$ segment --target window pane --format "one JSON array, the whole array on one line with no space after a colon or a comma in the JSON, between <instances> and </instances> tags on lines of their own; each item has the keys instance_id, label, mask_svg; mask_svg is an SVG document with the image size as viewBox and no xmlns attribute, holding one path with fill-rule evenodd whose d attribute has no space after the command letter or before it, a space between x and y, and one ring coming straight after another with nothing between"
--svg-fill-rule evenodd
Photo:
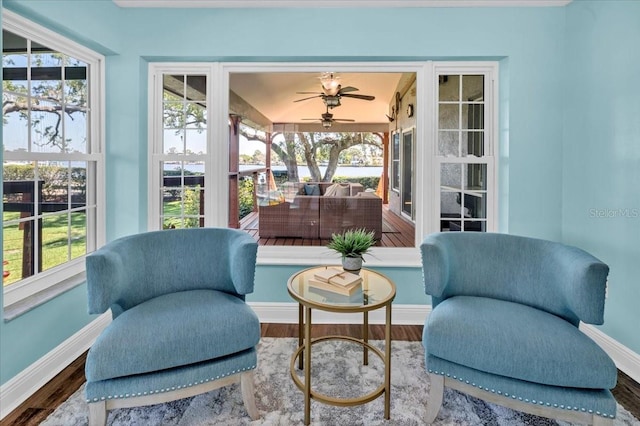
<instances>
[{"instance_id":1,"label":"window pane","mask_svg":"<svg viewBox=\"0 0 640 426\"><path fill-rule=\"evenodd\" d=\"M163 195L162 200L163 228L199 227L204 225L204 162L165 162L163 176Z\"/></svg>"},{"instance_id":2,"label":"window pane","mask_svg":"<svg viewBox=\"0 0 640 426\"><path fill-rule=\"evenodd\" d=\"M41 100L37 101L33 100L31 112L31 129L32 151L37 152L66 152L66 145L63 140L63 132L61 120L62 118L62 107L59 103Z\"/></svg>"},{"instance_id":3,"label":"window pane","mask_svg":"<svg viewBox=\"0 0 640 426\"><path fill-rule=\"evenodd\" d=\"M42 263L43 271L67 262L69 259L69 215L65 213L45 217L41 220L42 226Z\"/></svg>"},{"instance_id":4,"label":"window pane","mask_svg":"<svg viewBox=\"0 0 640 426\"><path fill-rule=\"evenodd\" d=\"M28 108L29 98L3 92L3 99L4 110L3 120L4 120L2 129L3 133L3 143L5 151L27 151L29 147Z\"/></svg>"},{"instance_id":5,"label":"window pane","mask_svg":"<svg viewBox=\"0 0 640 426\"><path fill-rule=\"evenodd\" d=\"M188 75L187 80L188 99L193 101L197 101L203 103L206 99L206 75Z\"/></svg>"},{"instance_id":6,"label":"window pane","mask_svg":"<svg viewBox=\"0 0 640 426\"><path fill-rule=\"evenodd\" d=\"M463 104L462 107L462 120L463 118L462 127L464 129L484 129L484 104Z\"/></svg>"},{"instance_id":7,"label":"window pane","mask_svg":"<svg viewBox=\"0 0 640 426\"><path fill-rule=\"evenodd\" d=\"M206 131L200 130L187 130L185 134L186 140L186 154L197 154L201 155L206 153L206 146L207 138Z\"/></svg>"},{"instance_id":8,"label":"window pane","mask_svg":"<svg viewBox=\"0 0 640 426\"><path fill-rule=\"evenodd\" d=\"M33 275L33 266L32 251L34 234L33 233L33 221L26 220L20 221L20 213L14 212L4 212L3 241L3 282L5 286L18 281L29 276Z\"/></svg>"},{"instance_id":9,"label":"window pane","mask_svg":"<svg viewBox=\"0 0 640 426\"><path fill-rule=\"evenodd\" d=\"M54 212L68 209L69 177L69 173L68 162L37 162L37 173L41 188L43 212Z\"/></svg>"},{"instance_id":10,"label":"window pane","mask_svg":"<svg viewBox=\"0 0 640 426\"><path fill-rule=\"evenodd\" d=\"M65 106L64 113L64 143L63 148L65 152L87 153L88 128L87 125L87 112L71 106Z\"/></svg>"},{"instance_id":11,"label":"window pane","mask_svg":"<svg viewBox=\"0 0 640 426\"><path fill-rule=\"evenodd\" d=\"M87 215L85 211L71 212L71 260L82 256L87 253Z\"/></svg>"},{"instance_id":12,"label":"window pane","mask_svg":"<svg viewBox=\"0 0 640 426\"><path fill-rule=\"evenodd\" d=\"M184 131L180 129L178 130L164 130L164 154L184 154Z\"/></svg>"},{"instance_id":13,"label":"window pane","mask_svg":"<svg viewBox=\"0 0 640 426\"><path fill-rule=\"evenodd\" d=\"M462 99L466 101L475 101L484 99L484 75L464 75L462 78Z\"/></svg>"},{"instance_id":14,"label":"window pane","mask_svg":"<svg viewBox=\"0 0 640 426\"><path fill-rule=\"evenodd\" d=\"M87 78L88 72L88 65L83 61L70 57L66 57L65 63L64 88L64 103L68 106L72 105L77 107L86 108L88 100L88 82Z\"/></svg>"},{"instance_id":15,"label":"window pane","mask_svg":"<svg viewBox=\"0 0 640 426\"><path fill-rule=\"evenodd\" d=\"M72 162L70 172L71 207L74 209L81 207L85 207L87 204L87 162Z\"/></svg>"},{"instance_id":16,"label":"window pane","mask_svg":"<svg viewBox=\"0 0 640 426\"><path fill-rule=\"evenodd\" d=\"M458 129L460 124L459 116L460 106L457 104L439 104L439 130L452 129Z\"/></svg>"},{"instance_id":17,"label":"window pane","mask_svg":"<svg viewBox=\"0 0 640 426\"><path fill-rule=\"evenodd\" d=\"M440 75L439 78L439 101L459 101L460 80L460 76L456 75Z\"/></svg>"},{"instance_id":18,"label":"window pane","mask_svg":"<svg viewBox=\"0 0 640 426\"><path fill-rule=\"evenodd\" d=\"M486 190L486 184L487 180L486 176L487 170L487 164L467 164L466 170L465 189L482 190Z\"/></svg>"},{"instance_id":19,"label":"window pane","mask_svg":"<svg viewBox=\"0 0 640 426\"><path fill-rule=\"evenodd\" d=\"M445 187L449 190L458 190L462 188L462 164L441 164L441 186Z\"/></svg>"},{"instance_id":20,"label":"window pane","mask_svg":"<svg viewBox=\"0 0 640 426\"><path fill-rule=\"evenodd\" d=\"M460 147L459 146L459 131L440 131L438 141L438 155L443 156L452 156L456 157L459 156Z\"/></svg>"}]
</instances>

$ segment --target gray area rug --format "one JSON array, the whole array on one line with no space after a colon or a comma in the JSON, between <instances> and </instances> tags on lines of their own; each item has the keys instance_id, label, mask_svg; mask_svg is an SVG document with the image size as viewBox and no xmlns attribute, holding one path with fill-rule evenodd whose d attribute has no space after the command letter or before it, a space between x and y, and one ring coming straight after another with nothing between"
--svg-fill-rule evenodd
<instances>
[{"instance_id":1,"label":"gray area rug","mask_svg":"<svg viewBox=\"0 0 640 426\"><path fill-rule=\"evenodd\" d=\"M299 425L303 423L303 393L294 385L289 372L290 358L296 347L297 339L287 338L263 338L259 346L258 365L256 372L256 403L262 419L252 422L245 411L238 384L193 397L160 405L110 411L107 425L174 425L179 426L202 425ZM427 375L425 371L423 349L420 342L393 341L392 346L392 361L391 420L385 421L383 417L383 397L358 407L335 407L312 401L311 416L313 425L349 426L358 425L423 425L429 386ZM383 364L375 354L369 353L369 366L362 366L362 349L354 343L329 341L314 345L312 355L312 382L314 390L331 396L356 397L372 391L382 383ZM435 424L440 425L547 425L552 426L569 424L521 413L476 399L446 388L443 405ZM84 398L84 385L41 424L46 426L62 425L67 426L88 424L88 407ZM640 422L618 404L618 415L613 425L640 426ZM380 347L380 342L372 342Z\"/></svg>"}]
</instances>

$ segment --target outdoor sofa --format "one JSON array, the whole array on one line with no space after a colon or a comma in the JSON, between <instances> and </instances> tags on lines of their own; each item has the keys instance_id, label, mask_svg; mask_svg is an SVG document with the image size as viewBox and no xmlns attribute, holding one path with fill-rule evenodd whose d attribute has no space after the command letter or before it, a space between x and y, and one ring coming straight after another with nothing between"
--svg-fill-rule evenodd
<instances>
[{"instance_id":1,"label":"outdoor sofa","mask_svg":"<svg viewBox=\"0 0 640 426\"><path fill-rule=\"evenodd\" d=\"M259 204L259 237L264 238L290 238L329 239L335 233L340 233L348 229L363 228L374 232L376 239L380 239L382 235L382 199L373 193L365 192L361 184L353 183L338 184L337 194L331 195L333 184L328 182L312 183L304 183L289 183L285 185L282 197L279 201Z\"/></svg>"}]
</instances>

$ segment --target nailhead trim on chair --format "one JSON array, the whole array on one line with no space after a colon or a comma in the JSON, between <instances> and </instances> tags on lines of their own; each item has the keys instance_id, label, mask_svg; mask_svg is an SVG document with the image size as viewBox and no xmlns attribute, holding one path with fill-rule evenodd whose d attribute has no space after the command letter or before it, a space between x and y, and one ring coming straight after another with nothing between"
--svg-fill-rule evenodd
<instances>
[{"instance_id":1,"label":"nailhead trim on chair","mask_svg":"<svg viewBox=\"0 0 640 426\"><path fill-rule=\"evenodd\" d=\"M593 410L588 409L562 405L541 401L531 400L506 393L478 385L455 375L452 376L448 373L435 371L428 369L429 373L437 374L452 378L465 383L465 384L469 384L480 389L515 399L519 400L519 401L551 407L576 411L589 412L587 413L594 414ZM615 419L615 415L600 412L599 410L594 413L602 417Z\"/></svg>"},{"instance_id":2,"label":"nailhead trim on chair","mask_svg":"<svg viewBox=\"0 0 640 426\"><path fill-rule=\"evenodd\" d=\"M129 394L113 395L98 397L91 399L87 399L86 402L89 403L107 400L112 399L122 399L132 397L136 397L168 392L178 389L190 387L201 384L213 381L238 373L245 371L251 370L256 368L256 364L251 367L248 367L233 371L213 377L209 379L204 379L194 383L190 383L187 385L180 385L169 388L157 390L152 390L148 391Z\"/></svg>"}]
</instances>

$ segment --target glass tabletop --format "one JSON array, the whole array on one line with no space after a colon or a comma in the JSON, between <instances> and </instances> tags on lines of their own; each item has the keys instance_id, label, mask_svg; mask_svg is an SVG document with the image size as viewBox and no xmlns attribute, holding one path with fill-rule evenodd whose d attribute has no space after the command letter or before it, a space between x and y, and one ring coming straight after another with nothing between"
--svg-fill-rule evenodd
<instances>
[{"instance_id":1,"label":"glass tabletop","mask_svg":"<svg viewBox=\"0 0 640 426\"><path fill-rule=\"evenodd\" d=\"M386 305L394 299L396 292L395 284L386 276L378 272L364 268L358 273L362 278L362 288L348 296L316 288L309 285L309 280L314 278L316 272L329 268L342 270L342 266L332 265L309 268L296 273L289 278L288 285L289 294L296 300L304 305L332 311L347 311L357 312L376 309Z\"/></svg>"}]
</instances>

